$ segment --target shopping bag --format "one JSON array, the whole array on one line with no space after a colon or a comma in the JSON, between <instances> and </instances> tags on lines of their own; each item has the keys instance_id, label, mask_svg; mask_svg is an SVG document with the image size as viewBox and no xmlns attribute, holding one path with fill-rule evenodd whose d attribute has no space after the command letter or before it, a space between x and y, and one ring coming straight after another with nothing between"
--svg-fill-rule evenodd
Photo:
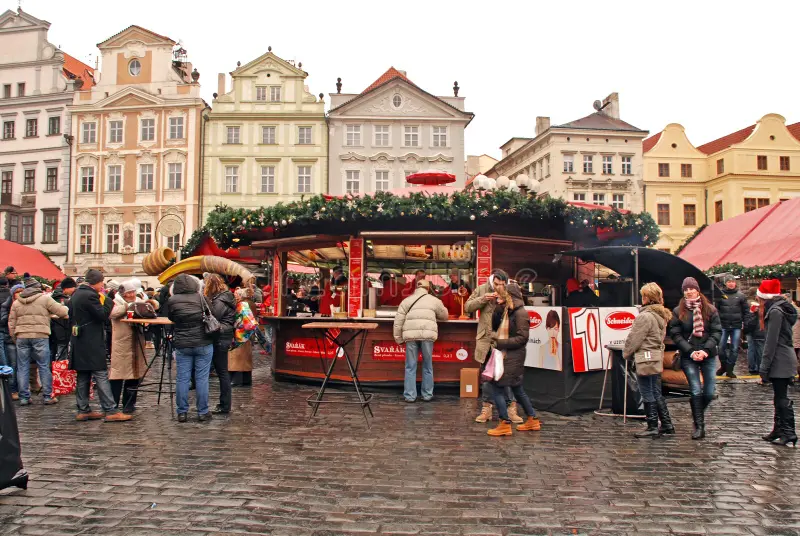
<instances>
[{"instance_id":1,"label":"shopping bag","mask_svg":"<svg viewBox=\"0 0 800 536\"><path fill-rule=\"evenodd\" d=\"M246 343L254 335L255 331L258 327L254 316L247 302L241 300L236 307L236 318L234 326L234 338L232 346L234 349Z\"/></svg>"},{"instance_id":2,"label":"shopping bag","mask_svg":"<svg viewBox=\"0 0 800 536\"><path fill-rule=\"evenodd\" d=\"M504 373L504 357L501 351L494 349L492 353L494 360L494 374L493 379L496 381L500 380Z\"/></svg>"},{"instance_id":3,"label":"shopping bag","mask_svg":"<svg viewBox=\"0 0 800 536\"><path fill-rule=\"evenodd\" d=\"M62 396L70 394L75 390L76 384L76 371L72 370L69 370L69 360L64 359L52 362L52 376L53 394L56 396Z\"/></svg>"},{"instance_id":4,"label":"shopping bag","mask_svg":"<svg viewBox=\"0 0 800 536\"><path fill-rule=\"evenodd\" d=\"M487 362L481 375L482 379L486 381L490 381L493 380L494 373L495 367L495 351L493 350L490 354Z\"/></svg>"}]
</instances>

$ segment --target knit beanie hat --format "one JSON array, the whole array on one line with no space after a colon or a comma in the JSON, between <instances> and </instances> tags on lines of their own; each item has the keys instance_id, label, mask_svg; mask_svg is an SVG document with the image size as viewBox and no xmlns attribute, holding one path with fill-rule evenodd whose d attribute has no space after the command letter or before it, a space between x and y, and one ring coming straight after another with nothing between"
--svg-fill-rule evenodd
<instances>
[{"instance_id":1,"label":"knit beanie hat","mask_svg":"<svg viewBox=\"0 0 800 536\"><path fill-rule=\"evenodd\" d=\"M781 294L780 289L780 280L776 279L768 279L762 281L757 291L757 296L764 300L769 300L775 298Z\"/></svg>"},{"instance_id":2,"label":"knit beanie hat","mask_svg":"<svg viewBox=\"0 0 800 536\"><path fill-rule=\"evenodd\" d=\"M42 287L41 283L35 279L31 278L29 278L24 281L24 288L37 288L41 289Z\"/></svg>"},{"instance_id":3,"label":"knit beanie hat","mask_svg":"<svg viewBox=\"0 0 800 536\"><path fill-rule=\"evenodd\" d=\"M696 279L692 277L686 277L682 284L682 292L684 292L688 289L696 289L700 293L700 287Z\"/></svg>"},{"instance_id":4,"label":"knit beanie hat","mask_svg":"<svg viewBox=\"0 0 800 536\"><path fill-rule=\"evenodd\" d=\"M24 288L25 288L23 284L17 284L13 286L10 291L11 295L13 296L16 292L24 290Z\"/></svg>"},{"instance_id":5,"label":"knit beanie hat","mask_svg":"<svg viewBox=\"0 0 800 536\"><path fill-rule=\"evenodd\" d=\"M61 290L66 290L72 288L76 288L77 284L75 280L74 279L70 277L66 277L65 279L61 281L60 286Z\"/></svg>"},{"instance_id":6,"label":"knit beanie hat","mask_svg":"<svg viewBox=\"0 0 800 536\"><path fill-rule=\"evenodd\" d=\"M89 269L86 274L85 279L86 283L90 285L95 285L103 281L104 277L103 273L98 270L94 269Z\"/></svg>"}]
</instances>

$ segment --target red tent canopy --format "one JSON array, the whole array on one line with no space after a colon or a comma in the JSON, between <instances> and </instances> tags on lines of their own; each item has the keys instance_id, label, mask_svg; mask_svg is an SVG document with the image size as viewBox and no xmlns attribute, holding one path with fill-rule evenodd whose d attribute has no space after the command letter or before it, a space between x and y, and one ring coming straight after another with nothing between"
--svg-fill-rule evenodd
<instances>
[{"instance_id":1,"label":"red tent canopy","mask_svg":"<svg viewBox=\"0 0 800 536\"><path fill-rule=\"evenodd\" d=\"M52 263L43 253L35 249L9 241L0 239L0 258L5 260L5 266L13 266L16 271L21 277L23 273L27 272L32 275L41 277L50 280L62 280L67 276Z\"/></svg>"},{"instance_id":2,"label":"red tent canopy","mask_svg":"<svg viewBox=\"0 0 800 536\"><path fill-rule=\"evenodd\" d=\"M429 186L438 186L452 183L456 181L456 176L447 172L435 170L427 170L411 174L406 177L406 181L410 184Z\"/></svg>"},{"instance_id":3,"label":"red tent canopy","mask_svg":"<svg viewBox=\"0 0 800 536\"><path fill-rule=\"evenodd\" d=\"M710 225L705 229L680 252L679 256L703 270L716 266L729 263L737 263L746 267L782 264L800 258L800 197L771 205Z\"/></svg>"}]
</instances>

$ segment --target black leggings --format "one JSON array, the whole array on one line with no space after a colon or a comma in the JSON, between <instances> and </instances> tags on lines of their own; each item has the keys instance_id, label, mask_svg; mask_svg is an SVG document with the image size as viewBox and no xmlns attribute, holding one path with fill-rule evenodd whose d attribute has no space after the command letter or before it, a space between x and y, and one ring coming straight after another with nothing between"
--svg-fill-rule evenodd
<instances>
[{"instance_id":1,"label":"black leggings","mask_svg":"<svg viewBox=\"0 0 800 536\"><path fill-rule=\"evenodd\" d=\"M788 401L788 387L791 382L791 378L771 378L770 380L772 385L774 396L774 405L777 409L781 405L781 401L785 400Z\"/></svg>"},{"instance_id":2,"label":"black leggings","mask_svg":"<svg viewBox=\"0 0 800 536\"><path fill-rule=\"evenodd\" d=\"M122 407L121 409L123 413L129 413L135 410L138 392L137 389L141 381L140 379L136 379L122 380L109 380L113 398L116 405L119 409L120 403L120 398L122 398Z\"/></svg>"},{"instance_id":3,"label":"black leggings","mask_svg":"<svg viewBox=\"0 0 800 536\"><path fill-rule=\"evenodd\" d=\"M228 368L228 350L230 345L227 341L226 343L215 343L213 349L213 354L212 367L216 372L220 386L220 399L219 406L224 411L231 411L231 380Z\"/></svg>"}]
</instances>

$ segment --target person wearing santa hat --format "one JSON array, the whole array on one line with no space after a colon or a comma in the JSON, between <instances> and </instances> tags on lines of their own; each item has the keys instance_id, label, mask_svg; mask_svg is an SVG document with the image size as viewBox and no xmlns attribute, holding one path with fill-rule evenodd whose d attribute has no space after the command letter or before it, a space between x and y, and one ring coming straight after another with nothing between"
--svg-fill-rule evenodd
<instances>
[{"instance_id":1,"label":"person wearing santa hat","mask_svg":"<svg viewBox=\"0 0 800 536\"><path fill-rule=\"evenodd\" d=\"M796 447L797 439L792 401L788 397L788 387L794 375L797 362L793 346L792 329L798 318L797 310L781 293L779 279L763 280L756 293L759 300L759 321L761 329L766 333L763 355L759 372L763 382L771 382L774 395L774 418L772 431L762 438L766 441L773 442L786 446L791 444Z\"/></svg>"},{"instance_id":2,"label":"person wearing santa hat","mask_svg":"<svg viewBox=\"0 0 800 536\"><path fill-rule=\"evenodd\" d=\"M714 398L716 379L715 357L722 334L722 327L718 311L700 291L699 283L693 277L686 277L682 284L683 297L673 312L668 331L672 340L677 346L681 355L681 366L689 382L691 396L690 401L694 425L692 439L697 440L705 438L705 428L704 411ZM702 384L700 379L701 373L703 378Z\"/></svg>"}]
</instances>

